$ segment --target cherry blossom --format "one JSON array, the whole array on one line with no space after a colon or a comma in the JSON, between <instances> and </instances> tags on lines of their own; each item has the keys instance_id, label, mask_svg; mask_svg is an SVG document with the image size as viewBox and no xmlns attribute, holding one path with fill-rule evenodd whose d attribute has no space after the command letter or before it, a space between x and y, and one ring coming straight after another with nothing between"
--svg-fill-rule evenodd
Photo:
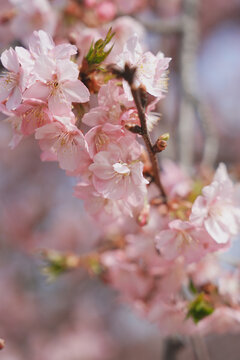
<instances>
[{"instance_id":1,"label":"cherry blossom","mask_svg":"<svg viewBox=\"0 0 240 360\"><path fill-rule=\"evenodd\" d=\"M93 185L86 182L81 182L76 185L74 195L78 198L84 201L84 205L89 214L93 216L95 220L97 220L101 223L105 224L110 222L111 224L113 220L120 221L124 221L124 217L133 217L133 212L131 207L128 203L123 200L115 200L109 199L103 196L95 189Z\"/></svg>"},{"instance_id":2,"label":"cherry blossom","mask_svg":"<svg viewBox=\"0 0 240 360\"><path fill-rule=\"evenodd\" d=\"M87 144L84 137L82 133L76 126L71 123L71 119L65 118L58 118L62 121L57 121L47 124L36 130L35 136L38 141L39 139L40 146L44 153L44 160L52 159L52 155L56 154L60 167L65 170L72 171L82 171L86 168L89 163L88 149Z\"/></svg>"},{"instance_id":3,"label":"cherry blossom","mask_svg":"<svg viewBox=\"0 0 240 360\"><path fill-rule=\"evenodd\" d=\"M234 186L227 173L226 165L220 164L215 174L213 181L210 185L203 188L202 195L197 198L192 207L192 211L190 217L191 222L198 226L203 226L217 244L224 244L228 242L230 238L238 233L239 229L240 213L240 209L236 206L234 196Z\"/></svg>"},{"instance_id":4,"label":"cherry blossom","mask_svg":"<svg viewBox=\"0 0 240 360\"><path fill-rule=\"evenodd\" d=\"M125 136L126 131L124 131L120 125L113 125L110 123L106 123L103 125L95 126L90 130L86 133L85 138L88 144L89 148L89 153L92 158L96 153L100 151L107 150L107 148L110 143L117 142L121 137Z\"/></svg>"},{"instance_id":5,"label":"cherry blossom","mask_svg":"<svg viewBox=\"0 0 240 360\"><path fill-rule=\"evenodd\" d=\"M240 212L236 187L228 176L225 165L220 164L210 185L204 187L194 202L194 180L179 167L168 159L161 160L161 172L158 167L157 151L164 151L156 145L165 136L153 132L152 137L159 140L154 144L148 132L153 130L160 116L153 112L167 90L167 71L170 60L160 52L155 55L149 51L145 52L139 41L144 35L144 30L136 21L125 17L114 19L118 10L126 6L126 12L136 11L146 5L145 1L132 0L128 2L87 0L78 4L74 2L59 5L58 0L50 3L46 0L40 2L11 0L19 11L12 22L12 26L26 18L26 22L18 37L24 41L29 38L27 50L20 46L4 51L0 59L8 72L3 72L0 81L0 109L13 129L13 137L10 144L13 148L25 137L34 135L42 151L41 161L57 161L60 168L65 170L71 183L75 177L74 195L94 220L91 227L88 222L79 225L89 227L86 234L94 232L94 252L74 255L77 267L83 267L95 274L119 291L120 297L147 319L156 323L165 335L176 331L185 333L206 332L218 326L221 330L233 326L239 329L239 271L229 271L219 266L219 250L224 251L230 246L232 237L238 234L240 223ZM35 220L39 228L40 221L31 216L33 208L39 218L38 203L33 197L34 206L26 206L22 216L18 216L20 205L9 206L0 225L11 229L13 221L9 213L13 212L18 219L13 230L6 230L6 235L19 234L31 238L30 229ZM61 9L59 28L63 19L74 21L52 37L56 22L54 17L48 33L40 28L46 29L44 14L55 12L56 2ZM75 221L83 215L75 211L75 216L68 214L62 217L62 226L56 225L56 233L62 233L61 244ZM106 58L107 52L112 48L110 42L103 51L104 39L98 39L106 34L108 25L99 26L110 19L117 32L115 39L116 45ZM132 88L127 84L127 64L136 70ZM195 305L200 300L203 312L194 317ZM87 28L93 15L97 27ZM40 29L30 36L31 27ZM70 219L70 225L64 229L66 219ZM140 104L131 93L139 95ZM41 237L41 228L36 235L37 240ZM40 15L36 24L31 21ZM76 46L65 41L69 38ZM133 34L135 23L137 34ZM79 10L76 15L72 9ZM199 174L201 183L204 178ZM86 56L89 51L93 56ZM26 222L23 217L30 217ZM141 146L144 142L146 150Z\"/></svg>"},{"instance_id":6,"label":"cherry blossom","mask_svg":"<svg viewBox=\"0 0 240 360\"><path fill-rule=\"evenodd\" d=\"M22 98L22 94L26 86L26 79L23 72L22 68L20 66L18 58L16 52L11 48L3 52L1 56L1 61L3 65L8 71L8 72L2 74L0 80L0 101L2 102L6 100L6 106L7 110L11 110L15 109L20 105Z\"/></svg>"},{"instance_id":7,"label":"cherry blossom","mask_svg":"<svg viewBox=\"0 0 240 360\"><path fill-rule=\"evenodd\" d=\"M54 32L57 24L57 17L55 12L50 4L48 0L27 0L23 1L15 0L9 0L15 6L16 10L16 15L13 20L11 24L11 29L16 38L22 40L26 44L28 43L29 39L32 34L34 30L38 30L42 29L46 31L52 36Z\"/></svg>"},{"instance_id":8,"label":"cherry blossom","mask_svg":"<svg viewBox=\"0 0 240 360\"><path fill-rule=\"evenodd\" d=\"M116 61L117 65L121 68L124 68L125 63L128 63L131 67L136 67L135 86L137 87L143 85L148 93L156 97L162 98L164 94L167 90L167 76L166 71L169 65L171 59L164 57L163 53L159 52L156 56L149 52L144 53L140 44L138 40L138 36L135 34L130 38L125 45L122 53ZM126 81L124 81L123 84L124 89L128 97L128 99L132 99L130 89Z\"/></svg>"},{"instance_id":9,"label":"cherry blossom","mask_svg":"<svg viewBox=\"0 0 240 360\"><path fill-rule=\"evenodd\" d=\"M113 143L109 144L107 151L101 151L96 154L93 159L93 163L88 167L93 173L93 183L97 191L105 197L115 200L122 200L124 199L129 202L132 206L136 206L143 201L146 194L146 185L148 182L144 178L142 174L143 164L140 162L139 157L141 149L137 142L132 142L132 139L123 138L116 144Z\"/></svg>"},{"instance_id":10,"label":"cherry blossom","mask_svg":"<svg viewBox=\"0 0 240 360\"><path fill-rule=\"evenodd\" d=\"M68 115L71 110L71 102L78 102L83 103L88 101L90 95L88 90L84 84L78 79L78 70L77 65L70 61L62 60L55 61L46 56L43 55L36 60L35 67L35 73L38 78L37 82L24 92L24 99L39 99L44 101L48 101L49 110L55 115L61 116Z\"/></svg>"},{"instance_id":11,"label":"cherry blossom","mask_svg":"<svg viewBox=\"0 0 240 360\"><path fill-rule=\"evenodd\" d=\"M117 125L121 123L120 117L123 111L123 108L128 108L133 107L133 102L128 100L125 95L122 88L116 80L110 80L107 84L102 86L98 94L98 106L93 108L87 113L83 117L82 121L89 126L94 126L98 125L103 124L107 122Z\"/></svg>"},{"instance_id":12,"label":"cherry blossom","mask_svg":"<svg viewBox=\"0 0 240 360\"><path fill-rule=\"evenodd\" d=\"M46 103L40 100L30 100L26 101L17 108L16 113L22 120L21 126L21 130L22 134L27 135L33 134L37 128L38 128L46 124L51 122L53 119L51 114Z\"/></svg>"},{"instance_id":13,"label":"cherry blossom","mask_svg":"<svg viewBox=\"0 0 240 360\"><path fill-rule=\"evenodd\" d=\"M165 258L169 260L173 260L182 255L187 263L197 261L205 255L210 252L215 251L221 248L222 246L215 243L215 242L208 234L204 229L199 228L195 227L192 223L185 221L175 220L169 223L169 229L161 231L156 237L156 247Z\"/></svg>"}]
</instances>

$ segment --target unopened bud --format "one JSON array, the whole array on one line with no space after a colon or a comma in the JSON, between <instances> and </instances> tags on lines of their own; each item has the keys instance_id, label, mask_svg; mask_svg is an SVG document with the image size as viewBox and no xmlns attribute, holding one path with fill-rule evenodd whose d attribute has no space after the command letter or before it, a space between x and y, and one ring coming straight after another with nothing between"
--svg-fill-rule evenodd
<instances>
[{"instance_id":1,"label":"unopened bud","mask_svg":"<svg viewBox=\"0 0 240 360\"><path fill-rule=\"evenodd\" d=\"M161 135L160 138L165 141L168 141L170 137L170 134L169 133L165 133Z\"/></svg>"},{"instance_id":2,"label":"unopened bud","mask_svg":"<svg viewBox=\"0 0 240 360\"><path fill-rule=\"evenodd\" d=\"M150 207L149 204L148 204L144 206L139 215L137 219L137 221L140 226L144 226L148 224L149 218Z\"/></svg>"},{"instance_id":3,"label":"unopened bud","mask_svg":"<svg viewBox=\"0 0 240 360\"><path fill-rule=\"evenodd\" d=\"M157 140L153 147L154 154L155 153L161 152L166 149L167 145L167 141L169 138L169 133L164 133L166 134L161 135Z\"/></svg>"}]
</instances>

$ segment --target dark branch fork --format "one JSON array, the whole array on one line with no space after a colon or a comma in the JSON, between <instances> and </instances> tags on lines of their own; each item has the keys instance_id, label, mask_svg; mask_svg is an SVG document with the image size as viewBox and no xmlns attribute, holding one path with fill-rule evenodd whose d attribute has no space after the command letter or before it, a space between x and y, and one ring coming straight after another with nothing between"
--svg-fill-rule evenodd
<instances>
[{"instance_id":1,"label":"dark branch fork","mask_svg":"<svg viewBox=\"0 0 240 360\"><path fill-rule=\"evenodd\" d=\"M132 95L138 112L138 116L140 121L141 127L136 125L137 131L132 130L132 132L136 132L140 134L143 139L151 162L153 175L153 179L156 185L159 189L164 203L167 203L167 196L161 181L160 176L160 172L156 153L163 150L156 151L156 146L153 146L148 132L145 111L143 104L143 92L141 88L136 88L134 85L134 79L136 68L131 67L126 63L124 70L113 68L111 70L117 77L125 79L128 83L131 89Z\"/></svg>"},{"instance_id":2,"label":"dark branch fork","mask_svg":"<svg viewBox=\"0 0 240 360\"><path fill-rule=\"evenodd\" d=\"M138 113L141 125L141 134L145 144L152 166L154 181L157 186L159 189L163 198L163 201L166 202L167 200L166 192L165 191L160 178L160 174L159 167L157 159L157 155L153 148L148 131L146 122L146 118L144 109L141 102L140 94L139 89L134 88L133 84L132 86L131 84L131 90Z\"/></svg>"}]
</instances>

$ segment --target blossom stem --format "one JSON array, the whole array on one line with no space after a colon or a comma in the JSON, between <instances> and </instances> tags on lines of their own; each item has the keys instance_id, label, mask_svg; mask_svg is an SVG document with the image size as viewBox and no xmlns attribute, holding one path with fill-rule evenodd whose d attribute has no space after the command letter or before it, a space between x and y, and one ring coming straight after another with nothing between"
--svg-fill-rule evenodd
<instances>
[{"instance_id":1,"label":"blossom stem","mask_svg":"<svg viewBox=\"0 0 240 360\"><path fill-rule=\"evenodd\" d=\"M151 143L150 137L148 132L145 113L144 109L142 105L140 96L139 89L136 89L132 83L131 85L131 90L138 113L141 125L141 134L147 149L152 166L154 181L157 186L159 189L163 198L164 203L168 202L167 201L167 196L161 181L159 167L156 154Z\"/></svg>"}]
</instances>

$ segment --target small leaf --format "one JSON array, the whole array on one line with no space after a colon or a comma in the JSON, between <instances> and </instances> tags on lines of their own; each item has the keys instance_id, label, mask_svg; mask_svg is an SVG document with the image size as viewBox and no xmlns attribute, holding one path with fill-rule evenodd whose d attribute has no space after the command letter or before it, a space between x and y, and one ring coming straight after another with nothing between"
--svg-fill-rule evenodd
<instances>
[{"instance_id":1,"label":"small leaf","mask_svg":"<svg viewBox=\"0 0 240 360\"><path fill-rule=\"evenodd\" d=\"M201 320L210 315L214 312L214 308L211 303L207 300L206 299L204 294L202 293L201 293L189 304L188 309L187 318L191 317L195 323L197 323Z\"/></svg>"},{"instance_id":2,"label":"small leaf","mask_svg":"<svg viewBox=\"0 0 240 360\"><path fill-rule=\"evenodd\" d=\"M115 34L115 33L112 32L112 28L110 28L104 40L102 39L97 40L96 42L91 44L90 48L87 55L86 54L86 59L89 65L97 65L103 62L109 54L111 51L114 45L111 46L109 50L105 51L105 49L106 45L110 42Z\"/></svg>"},{"instance_id":3,"label":"small leaf","mask_svg":"<svg viewBox=\"0 0 240 360\"><path fill-rule=\"evenodd\" d=\"M197 294L197 290L191 278L190 281L189 286L189 290L190 290L192 294Z\"/></svg>"}]
</instances>

